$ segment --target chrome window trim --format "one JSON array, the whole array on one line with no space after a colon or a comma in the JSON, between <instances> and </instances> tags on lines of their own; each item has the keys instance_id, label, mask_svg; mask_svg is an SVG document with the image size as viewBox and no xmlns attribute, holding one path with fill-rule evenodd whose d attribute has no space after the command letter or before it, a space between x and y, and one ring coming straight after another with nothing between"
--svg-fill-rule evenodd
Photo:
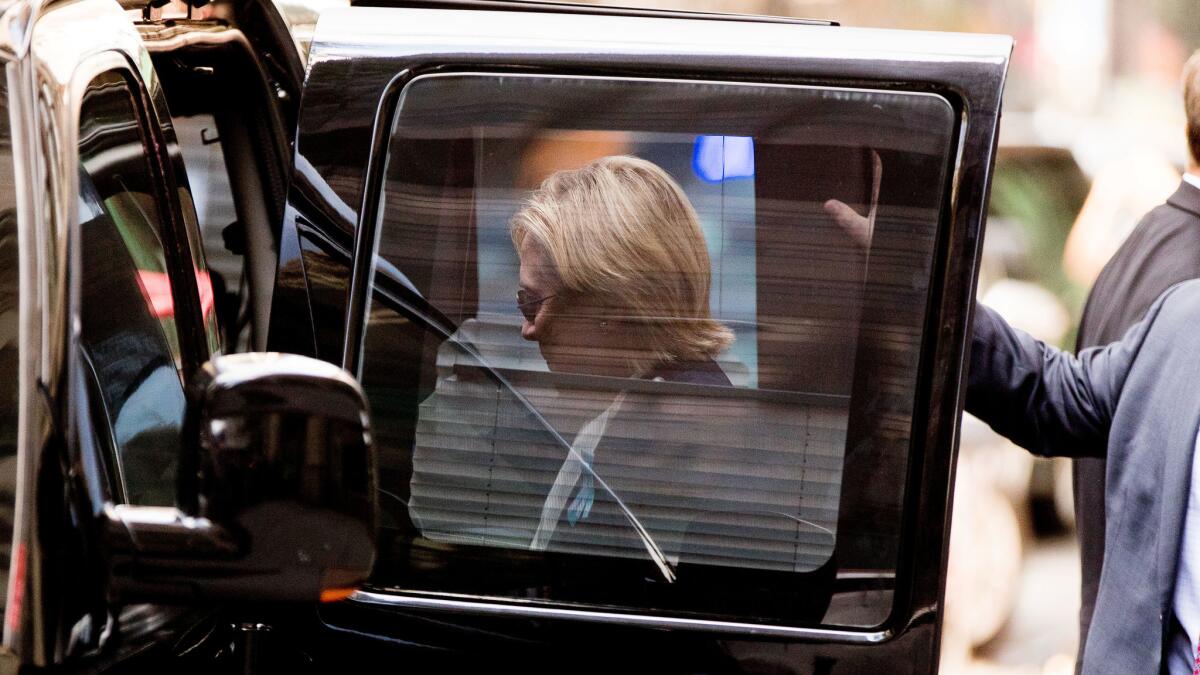
<instances>
[{"instance_id":1,"label":"chrome window trim","mask_svg":"<svg viewBox=\"0 0 1200 675\"><path fill-rule=\"evenodd\" d=\"M349 598L348 602L399 609L424 610L486 616L561 620L660 629L680 629L732 635L816 640L849 644L878 644L894 636L890 630L864 632L826 628L807 628L727 621L660 616L642 613L620 613L591 610L502 603L442 597L430 597L359 590Z\"/></svg>"},{"instance_id":2,"label":"chrome window trim","mask_svg":"<svg viewBox=\"0 0 1200 675\"><path fill-rule=\"evenodd\" d=\"M234 43L242 45L248 52L254 50L241 29L223 26L217 29L188 31L180 26L167 31L161 24L138 24L136 27L149 54L167 53L187 47L224 45Z\"/></svg>"},{"instance_id":3,"label":"chrome window trim","mask_svg":"<svg viewBox=\"0 0 1200 675\"><path fill-rule=\"evenodd\" d=\"M44 406L34 405L38 400L37 384L43 368L42 349L41 273L40 252L39 230L33 225L39 221L40 201L32 198L34 186L39 182L37 142L30 143L36 132L32 102L32 73L27 61L10 60L6 54L3 58L8 88L8 119L11 131L14 168L14 185L16 189L18 256L18 410L16 483L12 537L6 592L2 646L5 650L17 651L16 634L11 617L19 616L21 590L18 586L23 580L18 572L22 563L31 518L36 508L29 497L32 441L43 421Z\"/></svg>"}]
</instances>

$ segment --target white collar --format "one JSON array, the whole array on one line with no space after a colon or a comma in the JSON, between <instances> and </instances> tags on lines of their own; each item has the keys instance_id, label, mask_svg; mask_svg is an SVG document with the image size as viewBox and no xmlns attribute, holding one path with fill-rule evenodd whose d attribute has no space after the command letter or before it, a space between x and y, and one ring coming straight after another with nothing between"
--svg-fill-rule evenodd
<instances>
[{"instance_id":1,"label":"white collar","mask_svg":"<svg viewBox=\"0 0 1200 675\"><path fill-rule=\"evenodd\" d=\"M1183 181L1187 182L1195 188L1200 189L1200 176L1191 173L1185 172L1182 177Z\"/></svg>"}]
</instances>

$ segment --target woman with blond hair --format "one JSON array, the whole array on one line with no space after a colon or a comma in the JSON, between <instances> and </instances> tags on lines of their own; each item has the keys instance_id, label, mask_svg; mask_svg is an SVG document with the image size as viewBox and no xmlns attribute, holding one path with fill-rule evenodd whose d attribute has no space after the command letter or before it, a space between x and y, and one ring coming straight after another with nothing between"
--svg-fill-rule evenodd
<instances>
[{"instance_id":1,"label":"woman with blond hair","mask_svg":"<svg viewBox=\"0 0 1200 675\"><path fill-rule=\"evenodd\" d=\"M529 400L517 406L505 386L471 378L470 369L448 373L422 407L414 451L409 516L429 540L655 560L666 577L717 504L733 504L748 488L742 479L733 487L721 484L729 463L739 461L728 452L729 420L738 413L722 393L731 383L713 358L733 341L732 332L709 315L710 260L696 214L678 185L658 166L634 157L612 156L548 176L510 220L510 233L520 259L518 305L523 316L522 336L537 343L551 372L585 377L555 377L545 416Z\"/></svg>"},{"instance_id":2,"label":"woman with blond hair","mask_svg":"<svg viewBox=\"0 0 1200 675\"><path fill-rule=\"evenodd\" d=\"M626 155L600 158L578 169L558 171L547 178L510 221L510 232L521 261L518 304L523 316L522 337L537 342L550 371L719 386L731 383L713 358L733 341L732 331L711 317L709 308L710 260L696 213L680 187L656 164ZM663 397L631 396L622 389L614 392L603 411L583 425L574 438L544 502L530 548L547 549L553 537L556 549L586 550L627 517L626 505L651 534L657 534L665 549L677 555L685 532L704 493L686 494L688 488L665 481L625 481L618 477L636 465L644 470L663 465L642 475L675 476L698 457L680 451L684 439L658 436L653 430L660 424L686 422L686 406L665 405ZM607 505L594 520L607 521L607 527L575 527L588 520L595 500ZM597 497L596 481L609 475L611 488ZM626 504L612 505L621 494Z\"/></svg>"},{"instance_id":3,"label":"woman with blond hair","mask_svg":"<svg viewBox=\"0 0 1200 675\"><path fill-rule=\"evenodd\" d=\"M698 218L682 189L656 164L627 155L598 159L578 169L560 171L548 177L511 220L510 232L521 261L518 305L524 317L522 336L537 343L551 371L627 377L653 377L707 384L730 384L712 357L733 342L732 331L712 318L709 311L710 261Z\"/></svg>"}]
</instances>

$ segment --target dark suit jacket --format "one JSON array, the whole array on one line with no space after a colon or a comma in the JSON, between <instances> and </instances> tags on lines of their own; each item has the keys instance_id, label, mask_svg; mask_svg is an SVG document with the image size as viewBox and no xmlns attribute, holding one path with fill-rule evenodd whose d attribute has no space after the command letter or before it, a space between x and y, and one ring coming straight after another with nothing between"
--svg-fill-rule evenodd
<instances>
[{"instance_id":1,"label":"dark suit jacket","mask_svg":"<svg viewBox=\"0 0 1200 675\"><path fill-rule=\"evenodd\" d=\"M1200 189L1182 181L1177 190L1166 202L1147 213L1101 272L1090 293L1081 322L1076 350L1117 341L1128 328L1141 319L1157 297L1170 287L1184 280L1200 277ZM1074 490L1077 530L1080 548L1082 580L1080 615L1079 659L1077 663L1081 666L1102 569L1105 528L1104 510L1105 462L1102 458L1077 459L1074 465Z\"/></svg>"},{"instance_id":2,"label":"dark suit jacket","mask_svg":"<svg viewBox=\"0 0 1200 675\"><path fill-rule=\"evenodd\" d=\"M1073 355L1054 349L1007 325L997 314L981 306L976 314L966 409L1018 444L1040 455L1107 456L1106 531L1103 569L1082 670L1089 675L1156 675L1164 661L1177 561L1190 483L1191 461L1200 419L1200 279L1172 286L1118 343Z\"/></svg>"},{"instance_id":3,"label":"dark suit jacket","mask_svg":"<svg viewBox=\"0 0 1200 675\"><path fill-rule=\"evenodd\" d=\"M802 401L735 388L715 361L664 364L646 376L662 382L630 382L618 405L613 405L593 454L594 480L577 479L567 499L591 504L582 517L565 507L546 546L549 552L646 560L646 546L626 515L630 511L668 559L699 565L722 565L808 573L825 565L833 553L838 501L836 486L843 462L846 411L841 404ZM566 457L569 440L613 402L617 392L598 378L550 377L539 387L522 387L532 406L545 413L544 422L534 418L509 390L470 368L445 373L418 412L408 513L425 538L438 542L528 549L542 520L543 508Z\"/></svg>"},{"instance_id":4,"label":"dark suit jacket","mask_svg":"<svg viewBox=\"0 0 1200 675\"><path fill-rule=\"evenodd\" d=\"M527 548L541 520L544 503L564 462L569 444L582 427L610 406L619 392L610 387L618 379L547 373L540 382L514 386L530 401L528 409L509 388L485 376L482 369L462 368L440 374L436 389L420 406L416 431L409 513L428 539ZM654 503L643 524L654 537L674 540L670 553L678 554L688 509L661 501L694 504L679 493L685 489L667 483L704 460L700 449L712 438L713 411L721 406L730 381L716 361L661 364L643 379L661 379L664 384L701 385L687 388L687 392L662 395L656 382L648 391L622 391L622 404L612 409L594 454L593 468L636 514L645 502ZM642 558L646 552L620 507L605 488L579 477L568 499L589 488L593 506L579 523L572 522L568 508L562 511L553 539L553 550L592 550L602 545L629 557Z\"/></svg>"}]
</instances>

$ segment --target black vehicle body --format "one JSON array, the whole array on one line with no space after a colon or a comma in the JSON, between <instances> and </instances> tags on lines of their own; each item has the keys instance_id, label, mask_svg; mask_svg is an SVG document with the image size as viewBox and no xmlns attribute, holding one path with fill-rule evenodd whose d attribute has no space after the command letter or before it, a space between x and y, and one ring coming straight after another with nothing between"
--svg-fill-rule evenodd
<instances>
[{"instance_id":1,"label":"black vehicle body","mask_svg":"<svg viewBox=\"0 0 1200 675\"><path fill-rule=\"evenodd\" d=\"M435 0L337 9L323 14L307 54L293 42L279 9L258 0L214 4L205 20L141 20L107 0L11 4L3 19L27 18L26 45L9 45L10 106L18 168L18 207L22 242L22 313L20 482L15 550L30 551L20 591L9 593L4 644L11 667L114 672L202 671L293 672L452 670L862 673L934 673L937 669L954 463L958 441L966 350L1010 39L854 29L816 22L558 5ZM423 348L391 357L431 363L457 348L478 379L501 391L567 445L519 387L554 379L487 361L462 334L474 314L430 291L430 281L387 259L391 180L413 166L451 182L463 160L474 215L483 154L492 113L464 92L461 106L419 108L417 93L456 91L561 91L599 102L612 90L654 107L658 91L679 94L679 120L631 113L607 125L601 108L556 122L551 95L534 103L550 131L615 130L659 139L709 135L756 139L756 188L765 196L799 163L787 154L829 132L799 127L792 145L749 130L768 100L798 101L834 121L844 111L865 128L891 105L919 110L904 124L880 132L875 172L883 155L884 199L900 205L880 212L879 247L861 262L863 336L846 348L853 375L837 383L764 394L771 401L841 411L846 452L838 456L837 543L816 562L793 573L683 565L672 561L545 555L467 547L425 541L386 506L375 573L346 600L327 603L124 595L106 574L80 575L76 559L105 562L107 540L71 510L93 498L80 486L104 481L84 462L48 460L81 454L54 418L73 414L64 379L71 351L68 246L74 192L59 190L77 161L78 94L65 74L94 53L104 53L139 90L161 133L164 191L176 195L172 274L189 299L177 303L185 382L215 352L253 349L293 353L337 364L365 382L380 351L378 311L431 336ZM225 247L239 251L245 281L220 330L209 325L202 292L180 266L214 248L212 224L187 225L194 201L171 122L192 115L212 115L238 222L224 231ZM941 134L904 182L888 183L923 115L940 123ZM390 409L365 385L379 435L389 435ZM444 144L439 109L476 136ZM455 244L472 259L453 273L476 276L481 238ZM411 141L399 137L409 109L426 115ZM693 122L713 101L730 105L717 122ZM384 461L378 465L386 502L389 477L410 475ZM46 185L58 219L34 199L32 185ZM899 305L912 306L900 328L886 322ZM414 238L411 259L437 257ZM38 98L38 86L57 86L57 99ZM750 410L770 407L748 392ZM905 258L910 235L920 252Z\"/></svg>"}]
</instances>

